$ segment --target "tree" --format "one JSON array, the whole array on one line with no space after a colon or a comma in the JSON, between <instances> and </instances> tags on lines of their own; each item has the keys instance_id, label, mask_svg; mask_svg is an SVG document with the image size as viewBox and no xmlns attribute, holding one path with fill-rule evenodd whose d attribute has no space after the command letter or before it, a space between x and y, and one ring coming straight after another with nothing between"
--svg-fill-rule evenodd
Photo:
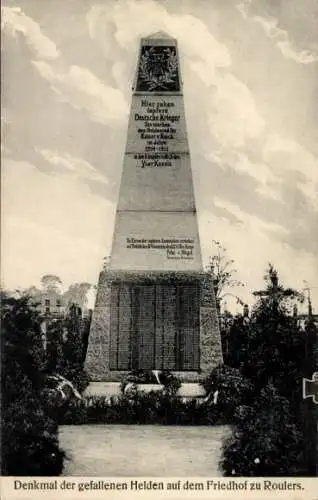
<instances>
[{"instance_id":1,"label":"tree","mask_svg":"<svg viewBox=\"0 0 318 500\"><path fill-rule=\"evenodd\" d=\"M80 392L86 387L87 383L86 375L83 370L83 366L87 347L85 336L90 325L90 317L83 321L81 310L77 305L73 304L69 308L68 314L62 320L54 322L51 326L54 331L58 332L63 331L64 335L64 339L61 356L59 357L55 372L72 382Z\"/></svg>"},{"instance_id":2,"label":"tree","mask_svg":"<svg viewBox=\"0 0 318 500\"><path fill-rule=\"evenodd\" d=\"M220 242L213 240L214 250L214 255L210 257L209 263L206 268L201 284L201 306L216 307L218 315L222 346L223 357L225 362L228 362L229 348L229 328L233 320L232 314L228 311L223 309L223 313L221 315L221 304L223 299L227 296L231 296L235 298L237 303L244 306L244 302L236 295L227 290L245 285L241 282L233 277L238 271L233 267L234 261L228 258L227 251L224 246L222 246Z\"/></svg>"},{"instance_id":3,"label":"tree","mask_svg":"<svg viewBox=\"0 0 318 500\"><path fill-rule=\"evenodd\" d=\"M57 369L61 364L63 359L63 348L65 340L64 338L66 335L65 328L63 328L63 319L50 318L45 320L45 329L47 341L46 355L45 364L45 369L48 374L55 373Z\"/></svg>"},{"instance_id":4,"label":"tree","mask_svg":"<svg viewBox=\"0 0 318 500\"><path fill-rule=\"evenodd\" d=\"M53 291L58 291L62 283L61 279L58 276L50 274L46 274L48 275L44 275L41 279L41 283L42 287L45 291L50 291L55 290Z\"/></svg>"},{"instance_id":5,"label":"tree","mask_svg":"<svg viewBox=\"0 0 318 500\"><path fill-rule=\"evenodd\" d=\"M228 257L226 248L218 241L213 240L214 250L214 254L210 257L209 262L205 270L205 274L202 287L203 303L210 303L212 293L214 293L218 311L220 314L222 300L228 295L233 296L239 304L244 305L244 303L240 298L228 291L231 288L244 286L244 284L233 277L238 271L233 267L234 261Z\"/></svg>"},{"instance_id":6,"label":"tree","mask_svg":"<svg viewBox=\"0 0 318 500\"><path fill-rule=\"evenodd\" d=\"M230 316L225 324L223 321L222 335L223 343L227 345L223 352L224 356L224 362L228 365L234 368L241 368L248 361L249 353L249 315L239 314L235 316Z\"/></svg>"},{"instance_id":7,"label":"tree","mask_svg":"<svg viewBox=\"0 0 318 500\"><path fill-rule=\"evenodd\" d=\"M260 297L252 313L248 329L248 356L243 365L243 373L249 377L254 377L255 382L261 387L269 383L273 383L287 399L299 406L299 400L301 389L306 344L304 333L291 313L293 303L297 300L303 300L302 294L293 289L283 287L279 282L277 272L270 263L265 278L266 286L264 290L254 292L255 297Z\"/></svg>"},{"instance_id":8,"label":"tree","mask_svg":"<svg viewBox=\"0 0 318 500\"><path fill-rule=\"evenodd\" d=\"M277 271L274 268L270 262L268 268L268 269L264 277L266 285L265 290L255 291L254 290L253 295L260 298L263 305L267 304L267 307L270 308L274 315L278 313L279 309L287 312L286 308L288 307L290 302L296 300L303 301L304 299L303 294L291 288L285 288L279 284L278 275ZM290 307L287 309L290 310Z\"/></svg>"},{"instance_id":9,"label":"tree","mask_svg":"<svg viewBox=\"0 0 318 500\"><path fill-rule=\"evenodd\" d=\"M80 283L75 283L70 285L68 289L64 294L65 303L69 306L76 303L79 307L84 308L87 303L87 293L93 285L87 282L82 282Z\"/></svg>"},{"instance_id":10,"label":"tree","mask_svg":"<svg viewBox=\"0 0 318 500\"><path fill-rule=\"evenodd\" d=\"M292 289L283 287L279 282L277 271L270 264L265 277L265 289L254 293L258 300L247 322L243 322L242 317L236 318L231 327L232 339L239 341L232 349L237 352L236 364L243 376L252 382L254 394L253 402L240 406L234 420L234 430L232 438L225 447L222 468L226 474L232 474L232 469L236 475L306 475L304 450L305 444L303 437L303 416L301 408L302 398L302 380L306 358L306 333L302 331L295 317L291 313L294 301L303 299L300 293Z\"/></svg>"},{"instance_id":11,"label":"tree","mask_svg":"<svg viewBox=\"0 0 318 500\"><path fill-rule=\"evenodd\" d=\"M41 361L42 345L39 316L34 307L30 305L27 297L11 298L3 294L2 298L1 319L2 324L1 333L2 338L1 363L1 414L2 450L1 471L3 475L19 475L40 476L59 475L63 469L64 453L59 447L57 422L49 413L41 395L45 382L45 375L40 371Z\"/></svg>"},{"instance_id":12,"label":"tree","mask_svg":"<svg viewBox=\"0 0 318 500\"><path fill-rule=\"evenodd\" d=\"M42 296L42 292L40 289L33 285L26 289L24 289L21 295L28 296L36 301L36 300L40 300L41 294ZM10 294L9 294L10 296L12 295Z\"/></svg>"}]
</instances>

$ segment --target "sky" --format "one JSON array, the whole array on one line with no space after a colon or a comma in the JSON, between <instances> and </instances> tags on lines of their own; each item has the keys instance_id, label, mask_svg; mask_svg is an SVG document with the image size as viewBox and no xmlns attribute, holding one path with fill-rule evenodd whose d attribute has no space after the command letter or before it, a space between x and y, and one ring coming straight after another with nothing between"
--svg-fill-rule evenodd
<instances>
[{"instance_id":1,"label":"sky","mask_svg":"<svg viewBox=\"0 0 318 500\"><path fill-rule=\"evenodd\" d=\"M314 308L318 312L318 105L318 0L123 0L98 2L91 0L25 0L2 3L2 65L3 71L2 108L2 282L8 289L39 285L41 276L48 273L58 275L66 286L73 282L86 281L96 284L104 256L110 252L131 98L131 91L141 37L163 30L178 40L184 87L184 95L201 244L204 264L214 252L212 241L218 239L227 249L229 257L235 261L236 277L247 285L243 288L231 291L246 301L251 301L250 291L263 287L263 277L269 261L277 268L283 284L300 289L310 286Z\"/></svg>"}]
</instances>

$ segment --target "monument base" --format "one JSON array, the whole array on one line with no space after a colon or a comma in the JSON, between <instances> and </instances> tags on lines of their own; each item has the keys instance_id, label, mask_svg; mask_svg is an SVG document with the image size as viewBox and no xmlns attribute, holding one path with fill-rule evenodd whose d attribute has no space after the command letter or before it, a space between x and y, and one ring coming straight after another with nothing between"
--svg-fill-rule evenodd
<instances>
[{"instance_id":1,"label":"monument base","mask_svg":"<svg viewBox=\"0 0 318 500\"><path fill-rule=\"evenodd\" d=\"M121 390L119 382L91 382L84 392L83 396L86 398L94 397L107 398L119 396L121 395ZM204 388L198 383L182 383L182 384L176 395L181 398L193 399L194 398L202 398L206 396L206 392ZM153 391L158 391L163 389L163 386L159 384L137 384L138 390L142 391L147 393Z\"/></svg>"},{"instance_id":2,"label":"monument base","mask_svg":"<svg viewBox=\"0 0 318 500\"><path fill-rule=\"evenodd\" d=\"M111 369L111 303L112 299L111 286L112 282L108 273L104 271L100 276L95 308L93 313L86 359L85 364L85 369L91 382L122 382L133 368L118 370ZM216 305L212 303L210 307L199 307L199 329L198 364L197 369L187 370L181 370L168 368L170 372L180 379L181 382L188 383L197 383L204 379L211 371L216 366L223 362L221 340ZM161 367L150 366L144 369L150 371L153 369L163 370ZM125 336L129 335L129 332L124 331Z\"/></svg>"}]
</instances>

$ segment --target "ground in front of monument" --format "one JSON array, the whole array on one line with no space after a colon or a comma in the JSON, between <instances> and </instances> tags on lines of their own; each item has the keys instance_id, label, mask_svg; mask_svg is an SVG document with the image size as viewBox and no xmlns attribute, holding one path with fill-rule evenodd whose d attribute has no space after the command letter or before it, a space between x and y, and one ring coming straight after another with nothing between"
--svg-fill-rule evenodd
<instances>
[{"instance_id":1,"label":"ground in front of monument","mask_svg":"<svg viewBox=\"0 0 318 500\"><path fill-rule=\"evenodd\" d=\"M139 477L144 476L161 477L184 476L221 476L218 466L221 453L222 440L230 434L230 428L226 426L194 426L128 425L87 425L83 426L60 426L60 441L62 448L66 451L68 458L64 471L64 475L77 476Z\"/></svg>"}]
</instances>

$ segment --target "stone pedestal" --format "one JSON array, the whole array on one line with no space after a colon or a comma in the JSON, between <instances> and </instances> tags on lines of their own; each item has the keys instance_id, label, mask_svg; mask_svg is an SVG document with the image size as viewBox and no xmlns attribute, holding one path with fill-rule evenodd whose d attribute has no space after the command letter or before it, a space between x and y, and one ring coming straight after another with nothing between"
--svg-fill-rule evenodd
<instances>
[{"instance_id":1,"label":"stone pedestal","mask_svg":"<svg viewBox=\"0 0 318 500\"><path fill-rule=\"evenodd\" d=\"M111 279L106 271L100 273L97 297L92 319L89 342L86 359L85 368L91 380L95 382L120 382L127 374L127 370L120 371L114 370L110 370L110 329L111 307ZM212 303L210 307L200 307L199 359L199 369L190 371L180 371L172 370L175 375L183 382L198 382L208 375L213 368L223 362L222 350L218 319L216 311L216 305Z\"/></svg>"}]
</instances>

